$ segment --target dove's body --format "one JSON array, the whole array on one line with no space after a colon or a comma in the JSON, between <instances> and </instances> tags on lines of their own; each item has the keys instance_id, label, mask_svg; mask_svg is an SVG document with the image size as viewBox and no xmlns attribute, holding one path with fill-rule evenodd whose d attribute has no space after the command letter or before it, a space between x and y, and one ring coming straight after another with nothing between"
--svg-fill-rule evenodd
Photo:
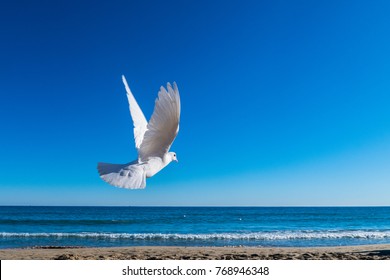
<instances>
[{"instance_id":1,"label":"dove's body","mask_svg":"<svg viewBox=\"0 0 390 280\"><path fill-rule=\"evenodd\" d=\"M125 85L127 93L131 115L134 123L134 135L136 146L139 155L138 159L127 164L120 164L98 163L98 172L103 180L112 185L119 187L133 189L145 188L146 184L146 179L153 176L169 164L173 160L177 161L176 154L168 151L179 130L180 106L180 99L178 90L175 83L173 89L168 82L168 91L161 87L156 103L154 112L148 124L145 118L135 99L130 90L124 77L122 78Z\"/></svg>"},{"instance_id":2,"label":"dove's body","mask_svg":"<svg viewBox=\"0 0 390 280\"><path fill-rule=\"evenodd\" d=\"M172 160L169 154L170 153L166 153L162 159L158 157L154 157L149 159L148 162L148 164L144 165L144 169L146 177L147 178L154 176L157 173L169 164Z\"/></svg>"}]
</instances>

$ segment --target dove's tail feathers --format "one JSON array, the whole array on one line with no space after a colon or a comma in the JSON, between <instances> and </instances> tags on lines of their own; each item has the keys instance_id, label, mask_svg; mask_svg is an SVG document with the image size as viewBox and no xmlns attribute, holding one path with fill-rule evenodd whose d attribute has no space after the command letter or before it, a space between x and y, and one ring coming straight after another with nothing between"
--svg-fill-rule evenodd
<instances>
[{"instance_id":1,"label":"dove's tail feathers","mask_svg":"<svg viewBox=\"0 0 390 280\"><path fill-rule=\"evenodd\" d=\"M115 164L105 163L99 162L97 168L100 175L106 175L110 173L117 172L118 172L125 167L129 165L130 164Z\"/></svg>"},{"instance_id":2,"label":"dove's tail feathers","mask_svg":"<svg viewBox=\"0 0 390 280\"><path fill-rule=\"evenodd\" d=\"M106 182L114 186L122 188L135 189L141 189L145 188L146 184L146 175L143 166L138 163L138 161L136 161L126 164L122 164L98 163L97 168L101 178Z\"/></svg>"}]
</instances>

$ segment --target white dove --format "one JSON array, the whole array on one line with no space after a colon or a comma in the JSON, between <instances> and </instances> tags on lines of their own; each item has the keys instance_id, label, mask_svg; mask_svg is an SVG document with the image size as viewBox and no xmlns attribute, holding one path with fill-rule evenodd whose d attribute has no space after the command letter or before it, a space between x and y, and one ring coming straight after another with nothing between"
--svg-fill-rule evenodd
<instances>
[{"instance_id":1,"label":"white dove","mask_svg":"<svg viewBox=\"0 0 390 280\"><path fill-rule=\"evenodd\" d=\"M168 152L179 130L180 108L180 98L178 89L175 82L172 87L170 83L167 84L167 90L161 86L152 116L149 122L147 122L144 115L131 92L124 76L121 76L126 89L130 112L134 125L134 133L135 145L138 151L138 159L126 164L117 164L103 163L99 162L97 168L101 178L106 182L117 187L132 189L141 189L146 187L146 179L153 176L165 167L172 161L178 161L176 153Z\"/></svg>"}]
</instances>

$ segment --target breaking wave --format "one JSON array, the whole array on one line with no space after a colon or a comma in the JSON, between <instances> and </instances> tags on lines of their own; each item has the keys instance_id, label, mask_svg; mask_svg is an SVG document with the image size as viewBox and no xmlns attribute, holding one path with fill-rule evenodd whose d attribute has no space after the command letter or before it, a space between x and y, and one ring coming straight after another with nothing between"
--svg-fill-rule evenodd
<instances>
[{"instance_id":1,"label":"breaking wave","mask_svg":"<svg viewBox=\"0 0 390 280\"><path fill-rule=\"evenodd\" d=\"M363 230L353 230L348 231L286 231L264 232L240 233L221 233L199 234L160 233L101 233L91 232L69 233L28 233L6 232L0 232L0 238L69 238L92 239L111 239L116 240L120 239L131 240L167 240L197 240L201 241L224 240L228 241L241 240L294 240L328 239L383 239L390 238L390 230L381 231Z\"/></svg>"}]
</instances>

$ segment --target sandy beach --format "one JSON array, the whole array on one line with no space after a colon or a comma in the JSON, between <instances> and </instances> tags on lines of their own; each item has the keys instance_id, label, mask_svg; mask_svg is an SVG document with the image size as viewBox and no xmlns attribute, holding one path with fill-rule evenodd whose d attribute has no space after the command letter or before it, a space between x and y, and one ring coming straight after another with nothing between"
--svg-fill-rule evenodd
<instances>
[{"instance_id":1,"label":"sandy beach","mask_svg":"<svg viewBox=\"0 0 390 280\"><path fill-rule=\"evenodd\" d=\"M147 247L118 247L96 248L61 248L55 247L39 248L17 249L6 249L0 250L0 259L3 260L149 260L167 260L171 259L180 260L202 260L206 259L215 260L277 260L281 259L286 260L377 260L390 259L390 244L385 244L381 245L348 246L338 247L323 247L295 248L263 247L259 248L251 247Z\"/></svg>"}]
</instances>

